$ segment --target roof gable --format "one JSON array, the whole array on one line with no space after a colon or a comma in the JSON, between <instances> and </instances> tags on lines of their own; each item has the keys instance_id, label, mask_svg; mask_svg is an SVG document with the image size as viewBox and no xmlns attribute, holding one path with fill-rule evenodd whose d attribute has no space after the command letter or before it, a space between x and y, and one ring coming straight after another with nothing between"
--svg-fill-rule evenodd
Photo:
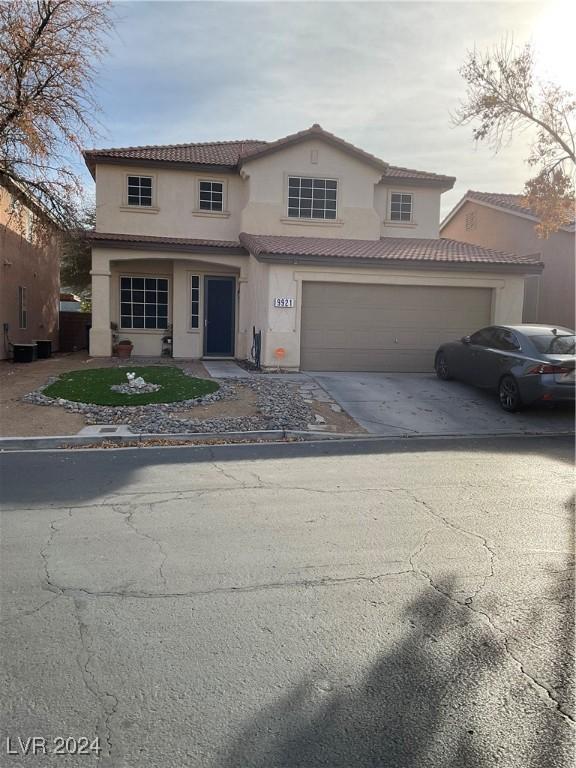
<instances>
[{"instance_id":1,"label":"roof gable","mask_svg":"<svg viewBox=\"0 0 576 768\"><path fill-rule=\"evenodd\" d=\"M323 129L319 124L313 124L310 128L287 136L259 147L254 147L246 150L240 158L240 167L245 163L271 154L307 140L316 139L323 141L333 146L365 163L369 164L384 173L388 167L388 163Z\"/></svg>"},{"instance_id":2,"label":"roof gable","mask_svg":"<svg viewBox=\"0 0 576 768\"><path fill-rule=\"evenodd\" d=\"M466 193L445 218L440 226L440 231L454 217L467 202L478 203L487 207L494 208L513 215L530 220L537 223L540 218L526 205L524 195L518 194L484 192L472 190L468 190ZM575 220L573 220L565 226L559 228L564 231L574 231Z\"/></svg>"}]
</instances>

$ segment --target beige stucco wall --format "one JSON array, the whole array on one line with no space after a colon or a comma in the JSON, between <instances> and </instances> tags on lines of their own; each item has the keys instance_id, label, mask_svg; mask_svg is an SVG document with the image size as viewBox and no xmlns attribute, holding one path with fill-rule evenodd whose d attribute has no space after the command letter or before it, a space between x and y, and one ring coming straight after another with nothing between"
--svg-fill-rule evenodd
<instances>
[{"instance_id":1,"label":"beige stucco wall","mask_svg":"<svg viewBox=\"0 0 576 768\"><path fill-rule=\"evenodd\" d=\"M96 229L101 232L210 239L236 240L241 231L257 234L352 238L374 240L382 236L434 238L438 236L441 191L432 188L388 185L380 182L382 174L379 169L321 140L311 139L243 164L241 173L205 173L180 169L112 164L99 164L96 168ZM288 175L338 179L338 208L336 221L308 221L289 219L287 215ZM213 179L224 183L224 214L198 211L198 181ZM127 175L152 176L154 193L152 208L128 207L127 200ZM398 224L389 222L389 195L393 191L413 193L414 216L411 224Z\"/></svg>"},{"instance_id":2,"label":"beige stucco wall","mask_svg":"<svg viewBox=\"0 0 576 768\"><path fill-rule=\"evenodd\" d=\"M280 151L243 164L242 174L249 178L249 199L241 217L242 232L295 236L378 239L380 235L380 222L374 206L374 189L382 174L377 169L322 141L310 140L286 148ZM338 200L337 221L306 222L289 220L287 216L287 192L289 175L336 179L338 183Z\"/></svg>"},{"instance_id":3,"label":"beige stucco wall","mask_svg":"<svg viewBox=\"0 0 576 768\"><path fill-rule=\"evenodd\" d=\"M381 221L381 236L389 237L439 238L439 229L441 193L437 188L414 187L387 185L381 183L376 186L375 201L375 206ZM390 197L393 192L404 193L411 193L413 197L413 221L409 223L390 222Z\"/></svg>"},{"instance_id":4,"label":"beige stucco wall","mask_svg":"<svg viewBox=\"0 0 576 768\"><path fill-rule=\"evenodd\" d=\"M3 324L9 324L8 336L13 343L29 343L39 339L51 339L53 351L58 349L60 243L58 235L44 233L44 242L33 235L31 242L25 238L28 212L23 208L21 217L10 214L11 195L4 189L0 187L0 360L11 356L4 337ZM19 329L19 316L18 293L19 286L27 288L27 329Z\"/></svg>"},{"instance_id":5,"label":"beige stucco wall","mask_svg":"<svg viewBox=\"0 0 576 768\"><path fill-rule=\"evenodd\" d=\"M218 239L236 241L240 230L240 214L245 198L244 182L238 175L226 174L198 173L183 170L100 164L96 170L96 230L102 232L192 238ZM154 199L152 208L127 207L127 175L153 176ZM198 185L200 180L212 180L224 182L224 213L198 212Z\"/></svg>"},{"instance_id":6,"label":"beige stucco wall","mask_svg":"<svg viewBox=\"0 0 576 768\"><path fill-rule=\"evenodd\" d=\"M574 232L560 231L545 239L538 238L534 229L535 221L470 201L466 201L462 207L442 229L441 236L523 255L540 253L545 267L540 279L528 278L527 291L528 306L532 303L533 311L524 316L525 322L537 322L574 328L575 294L575 267L576 261ZM466 216L470 213L475 214L475 228L466 230Z\"/></svg>"}]
</instances>

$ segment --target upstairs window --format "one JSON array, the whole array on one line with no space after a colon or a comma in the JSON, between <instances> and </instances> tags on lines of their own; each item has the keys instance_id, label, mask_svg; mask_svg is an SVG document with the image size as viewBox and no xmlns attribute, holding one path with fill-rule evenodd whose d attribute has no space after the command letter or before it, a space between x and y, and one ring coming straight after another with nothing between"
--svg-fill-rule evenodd
<instances>
[{"instance_id":1,"label":"upstairs window","mask_svg":"<svg viewBox=\"0 0 576 768\"><path fill-rule=\"evenodd\" d=\"M223 182L205 181L199 181L199 209L202 210L216 212L223 212Z\"/></svg>"},{"instance_id":2,"label":"upstairs window","mask_svg":"<svg viewBox=\"0 0 576 768\"><path fill-rule=\"evenodd\" d=\"M288 216L292 218L336 220L337 208L337 192L338 184L337 180L299 177L289 177L288 184Z\"/></svg>"},{"instance_id":3,"label":"upstairs window","mask_svg":"<svg viewBox=\"0 0 576 768\"><path fill-rule=\"evenodd\" d=\"M412 218L412 194L408 193L391 193L390 221L399 222L411 222Z\"/></svg>"},{"instance_id":4,"label":"upstairs window","mask_svg":"<svg viewBox=\"0 0 576 768\"><path fill-rule=\"evenodd\" d=\"M142 207L152 207L152 177L144 176L127 176L128 192L128 205Z\"/></svg>"}]
</instances>

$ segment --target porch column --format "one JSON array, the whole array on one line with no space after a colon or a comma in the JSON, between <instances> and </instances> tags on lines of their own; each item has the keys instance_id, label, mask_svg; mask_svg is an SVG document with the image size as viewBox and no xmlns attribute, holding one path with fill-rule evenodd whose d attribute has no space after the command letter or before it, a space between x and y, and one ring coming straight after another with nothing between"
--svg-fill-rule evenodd
<instances>
[{"instance_id":1,"label":"porch column","mask_svg":"<svg viewBox=\"0 0 576 768\"><path fill-rule=\"evenodd\" d=\"M242 265L238 281L238 326L236 352L237 359L246 359L249 357L252 335L252 329L249 324L250 320L250 313L248 303L248 278L246 266Z\"/></svg>"},{"instance_id":2,"label":"porch column","mask_svg":"<svg viewBox=\"0 0 576 768\"><path fill-rule=\"evenodd\" d=\"M110 263L107 255L93 251L91 277L92 275L92 326L90 332L90 355L96 357L110 357L112 352L110 301Z\"/></svg>"}]
</instances>

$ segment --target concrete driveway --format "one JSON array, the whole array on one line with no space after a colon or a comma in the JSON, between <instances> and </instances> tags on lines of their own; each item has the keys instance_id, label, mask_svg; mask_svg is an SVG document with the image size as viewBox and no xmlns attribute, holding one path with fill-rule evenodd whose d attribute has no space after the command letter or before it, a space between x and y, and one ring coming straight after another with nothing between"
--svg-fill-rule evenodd
<instances>
[{"instance_id":1,"label":"concrete driveway","mask_svg":"<svg viewBox=\"0 0 576 768\"><path fill-rule=\"evenodd\" d=\"M438 380L434 374L420 374L316 372L307 374L315 381L363 427L372 434L385 435L465 435L542 433L546 435L574 431L574 410L570 407L533 407L515 414L508 414L502 410L495 395L455 381L445 382Z\"/></svg>"}]
</instances>

